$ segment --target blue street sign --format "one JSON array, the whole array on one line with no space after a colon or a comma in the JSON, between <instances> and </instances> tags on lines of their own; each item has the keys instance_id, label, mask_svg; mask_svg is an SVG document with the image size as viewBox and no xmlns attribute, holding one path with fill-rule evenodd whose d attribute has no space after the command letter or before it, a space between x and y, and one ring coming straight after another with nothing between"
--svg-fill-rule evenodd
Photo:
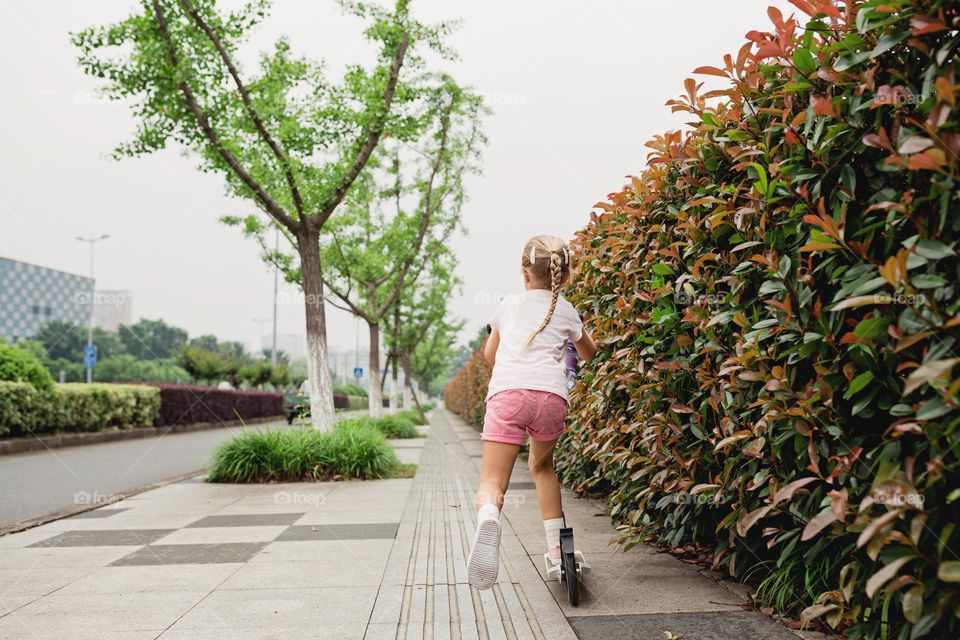
<instances>
[{"instance_id":1,"label":"blue street sign","mask_svg":"<svg viewBox=\"0 0 960 640\"><path fill-rule=\"evenodd\" d=\"M83 354L84 368L91 369L95 367L96 361L97 348L96 345L85 345Z\"/></svg>"},{"instance_id":2,"label":"blue street sign","mask_svg":"<svg viewBox=\"0 0 960 640\"><path fill-rule=\"evenodd\" d=\"M359 380L363 375L363 368L361 367L355 367L353 370L353 374L355 378Z\"/></svg>"}]
</instances>

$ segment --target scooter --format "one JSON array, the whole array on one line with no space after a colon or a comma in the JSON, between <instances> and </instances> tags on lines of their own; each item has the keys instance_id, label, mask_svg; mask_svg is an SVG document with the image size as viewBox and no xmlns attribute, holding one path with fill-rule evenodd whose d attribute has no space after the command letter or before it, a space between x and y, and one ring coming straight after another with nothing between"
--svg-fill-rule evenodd
<instances>
[{"instance_id":1,"label":"scooter","mask_svg":"<svg viewBox=\"0 0 960 640\"><path fill-rule=\"evenodd\" d=\"M548 578L556 579L565 584L569 601L572 606L578 606L579 602L578 585L584 574L590 572L591 568L580 551L575 550L573 529L568 527L564 516L564 526L560 530L560 562L556 564L550 559L549 554L543 554ZM566 346L565 361L568 388L575 386L578 360L578 356L573 343L568 341Z\"/></svg>"},{"instance_id":2,"label":"scooter","mask_svg":"<svg viewBox=\"0 0 960 640\"><path fill-rule=\"evenodd\" d=\"M569 601L572 606L579 606L579 583L583 575L591 571L591 567L586 561L581 551L575 549L574 543L573 528L567 527L564 515L564 527L560 529L560 552L561 558L559 563L555 563L550 559L549 554L544 554L544 560L548 579L556 579L565 585Z\"/></svg>"}]
</instances>

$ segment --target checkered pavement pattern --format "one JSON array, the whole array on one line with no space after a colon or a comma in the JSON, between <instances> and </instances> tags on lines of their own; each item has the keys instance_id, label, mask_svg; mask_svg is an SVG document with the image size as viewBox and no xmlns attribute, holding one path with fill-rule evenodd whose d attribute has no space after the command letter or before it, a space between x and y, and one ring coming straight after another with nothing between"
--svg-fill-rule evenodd
<instances>
[{"instance_id":1,"label":"checkered pavement pattern","mask_svg":"<svg viewBox=\"0 0 960 640\"><path fill-rule=\"evenodd\" d=\"M0 257L0 336L11 340L32 337L45 325L55 320L84 325L89 321L92 301L93 282L90 278Z\"/></svg>"}]
</instances>

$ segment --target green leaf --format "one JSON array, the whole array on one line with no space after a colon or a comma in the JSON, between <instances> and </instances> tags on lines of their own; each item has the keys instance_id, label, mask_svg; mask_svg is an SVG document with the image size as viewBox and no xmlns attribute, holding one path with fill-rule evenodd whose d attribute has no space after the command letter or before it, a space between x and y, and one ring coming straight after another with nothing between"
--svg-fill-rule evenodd
<instances>
[{"instance_id":1,"label":"green leaf","mask_svg":"<svg viewBox=\"0 0 960 640\"><path fill-rule=\"evenodd\" d=\"M661 263L656 263L650 268L655 274L663 276L669 276L674 274L674 271L668 265Z\"/></svg>"},{"instance_id":2,"label":"green leaf","mask_svg":"<svg viewBox=\"0 0 960 640\"><path fill-rule=\"evenodd\" d=\"M854 378L851 382L844 396L846 399L851 397L864 388L874 379L874 374L870 371L865 371Z\"/></svg>"},{"instance_id":3,"label":"green leaf","mask_svg":"<svg viewBox=\"0 0 960 640\"><path fill-rule=\"evenodd\" d=\"M925 239L919 241L914 245L916 254L924 258L932 260L936 260L956 255L955 251L943 243L935 240Z\"/></svg>"},{"instance_id":4,"label":"green leaf","mask_svg":"<svg viewBox=\"0 0 960 640\"><path fill-rule=\"evenodd\" d=\"M890 320L885 317L872 317L860 321L856 326L853 333L858 337L864 339L872 339L884 334L888 325L890 324Z\"/></svg>"},{"instance_id":5,"label":"green leaf","mask_svg":"<svg viewBox=\"0 0 960 640\"><path fill-rule=\"evenodd\" d=\"M938 567L937 576L941 581L955 583L960 582L960 561L947 561L941 563Z\"/></svg>"},{"instance_id":6,"label":"green leaf","mask_svg":"<svg viewBox=\"0 0 960 640\"><path fill-rule=\"evenodd\" d=\"M808 49L804 48L801 48L796 50L793 56L793 63L802 74L807 76L816 71L818 64L816 59Z\"/></svg>"}]
</instances>

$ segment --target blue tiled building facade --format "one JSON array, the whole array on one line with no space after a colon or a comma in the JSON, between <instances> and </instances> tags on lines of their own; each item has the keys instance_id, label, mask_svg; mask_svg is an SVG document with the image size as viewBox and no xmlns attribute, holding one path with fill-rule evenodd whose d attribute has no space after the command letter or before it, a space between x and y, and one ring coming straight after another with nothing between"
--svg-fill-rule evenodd
<instances>
[{"instance_id":1,"label":"blue tiled building facade","mask_svg":"<svg viewBox=\"0 0 960 640\"><path fill-rule=\"evenodd\" d=\"M84 326L89 322L92 302L93 282L90 278L0 257L0 336L9 341L32 337L44 326L51 321L58 320Z\"/></svg>"}]
</instances>

